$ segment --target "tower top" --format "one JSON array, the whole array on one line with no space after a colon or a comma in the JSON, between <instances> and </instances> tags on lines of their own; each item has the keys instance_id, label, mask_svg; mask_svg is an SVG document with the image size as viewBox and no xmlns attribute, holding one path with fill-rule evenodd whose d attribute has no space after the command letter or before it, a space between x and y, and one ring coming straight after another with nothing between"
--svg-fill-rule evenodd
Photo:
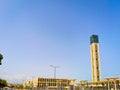
<instances>
[{"instance_id":1,"label":"tower top","mask_svg":"<svg viewBox=\"0 0 120 90\"><path fill-rule=\"evenodd\" d=\"M90 38L90 44L95 43L99 43L98 36L99 35L92 35Z\"/></svg>"}]
</instances>

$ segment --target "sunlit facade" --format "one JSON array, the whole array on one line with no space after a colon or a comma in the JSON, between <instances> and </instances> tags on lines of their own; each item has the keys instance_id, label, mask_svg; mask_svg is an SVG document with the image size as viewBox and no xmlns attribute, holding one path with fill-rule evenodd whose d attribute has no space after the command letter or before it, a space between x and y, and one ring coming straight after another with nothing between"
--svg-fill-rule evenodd
<instances>
[{"instance_id":1,"label":"sunlit facade","mask_svg":"<svg viewBox=\"0 0 120 90\"><path fill-rule=\"evenodd\" d=\"M74 90L74 85L76 84L76 80L74 79L62 79L48 78L36 78L34 79L33 79L24 83L23 86L24 88L28 88L28 89L32 88L36 89L40 89L40 90L45 89L48 90L46 89L51 90L59 90L57 89L66 90Z\"/></svg>"},{"instance_id":2,"label":"sunlit facade","mask_svg":"<svg viewBox=\"0 0 120 90\"><path fill-rule=\"evenodd\" d=\"M92 69L92 82L94 82L101 81L101 77L100 66L100 58L99 47L99 43L98 36L96 35L92 35L90 38L90 42L91 56L91 61L92 65L91 63Z\"/></svg>"}]
</instances>

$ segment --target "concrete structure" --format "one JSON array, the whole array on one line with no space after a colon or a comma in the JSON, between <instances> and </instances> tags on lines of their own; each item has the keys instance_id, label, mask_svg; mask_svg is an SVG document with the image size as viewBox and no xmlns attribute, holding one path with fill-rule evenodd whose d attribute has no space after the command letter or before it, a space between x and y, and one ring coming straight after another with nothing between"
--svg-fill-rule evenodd
<instances>
[{"instance_id":1,"label":"concrete structure","mask_svg":"<svg viewBox=\"0 0 120 90\"><path fill-rule=\"evenodd\" d=\"M120 78L116 77L109 78L105 78L105 80L101 80L100 65L100 58L99 47L99 43L98 36L96 35L92 35L90 38L90 42L91 56L91 60L92 64L91 62L92 70L92 82L88 82L87 80L82 80L78 83L77 84L75 79L57 79L56 77L52 78L37 78L24 83L23 86L25 88L31 89L42 90L120 90Z\"/></svg>"},{"instance_id":2,"label":"concrete structure","mask_svg":"<svg viewBox=\"0 0 120 90\"><path fill-rule=\"evenodd\" d=\"M62 79L48 78L35 78L35 79L25 82L23 85L24 88L32 89L41 90L74 90L74 85L76 84L76 80L74 79Z\"/></svg>"},{"instance_id":3,"label":"concrete structure","mask_svg":"<svg viewBox=\"0 0 120 90\"><path fill-rule=\"evenodd\" d=\"M91 63L92 69L92 82L94 82L101 81L101 77L100 66L100 58L99 47L99 43L98 36L96 35L92 35L90 38L90 42L91 56L91 61L92 65Z\"/></svg>"},{"instance_id":4,"label":"concrete structure","mask_svg":"<svg viewBox=\"0 0 120 90\"><path fill-rule=\"evenodd\" d=\"M110 78L105 78L105 80L103 80L96 82L89 82L86 80L79 81L81 82L78 84L78 89L75 90L120 90L120 79L117 77L112 77Z\"/></svg>"},{"instance_id":5,"label":"concrete structure","mask_svg":"<svg viewBox=\"0 0 120 90\"><path fill-rule=\"evenodd\" d=\"M120 78L117 77L105 78L105 80L101 80L100 65L100 58L99 47L99 43L98 36L96 35L92 35L90 38L90 43L91 55L91 59L92 73L92 82L88 82L87 80L82 80L76 85L76 87L77 85L76 90L120 90Z\"/></svg>"}]
</instances>

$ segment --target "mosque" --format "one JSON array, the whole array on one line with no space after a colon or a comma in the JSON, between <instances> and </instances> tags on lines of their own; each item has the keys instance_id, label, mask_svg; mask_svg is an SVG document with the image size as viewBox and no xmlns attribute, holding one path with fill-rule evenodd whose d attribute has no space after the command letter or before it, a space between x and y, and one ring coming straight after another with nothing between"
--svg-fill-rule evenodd
<instances>
[{"instance_id":1,"label":"mosque","mask_svg":"<svg viewBox=\"0 0 120 90\"><path fill-rule=\"evenodd\" d=\"M98 35L92 35L90 38L90 45L91 59L92 74L92 82L88 82L87 80L81 80L79 85L77 86L82 87L84 88L82 89L89 90L90 90L90 86L92 89L93 90L120 90L120 81L119 77L108 77L104 79L106 80L102 80L101 77L100 58L99 46L99 42Z\"/></svg>"},{"instance_id":2,"label":"mosque","mask_svg":"<svg viewBox=\"0 0 120 90\"><path fill-rule=\"evenodd\" d=\"M119 77L110 77L110 78L108 77L103 80L101 78L100 57L99 46L99 42L98 35L92 35L90 38L90 45L91 59L92 75L92 82L88 82L87 80L81 80L78 84L75 79L66 79L50 78L38 78L30 80L24 83L23 84L24 88L30 88L38 90L38 89L41 90L47 90L45 89L50 90L120 90L120 81Z\"/></svg>"}]
</instances>

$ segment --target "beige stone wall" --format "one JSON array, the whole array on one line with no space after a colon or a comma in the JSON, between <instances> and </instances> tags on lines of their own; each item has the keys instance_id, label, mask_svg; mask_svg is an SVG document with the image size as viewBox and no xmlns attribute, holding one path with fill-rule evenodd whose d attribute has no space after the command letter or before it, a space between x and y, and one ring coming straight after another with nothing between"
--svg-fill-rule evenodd
<instances>
[{"instance_id":1,"label":"beige stone wall","mask_svg":"<svg viewBox=\"0 0 120 90\"><path fill-rule=\"evenodd\" d=\"M93 43L90 45L91 53L91 60L92 74L92 82L96 82L101 80L100 66L100 57L99 48L99 44L97 43Z\"/></svg>"},{"instance_id":2,"label":"beige stone wall","mask_svg":"<svg viewBox=\"0 0 120 90\"><path fill-rule=\"evenodd\" d=\"M65 90L68 90L70 87L70 85L75 85L76 84L76 80L74 79L61 79L47 78L39 78L31 80L27 82L26 82L23 84L24 88L29 87L30 88L34 88L47 89L52 89L59 88L60 89L61 88Z\"/></svg>"}]
</instances>

